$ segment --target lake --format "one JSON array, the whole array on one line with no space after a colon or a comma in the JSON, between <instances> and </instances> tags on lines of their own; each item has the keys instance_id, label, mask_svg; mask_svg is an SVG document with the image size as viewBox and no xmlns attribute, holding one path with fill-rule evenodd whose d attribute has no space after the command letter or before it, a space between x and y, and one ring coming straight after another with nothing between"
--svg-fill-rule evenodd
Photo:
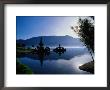
<instances>
[{"instance_id":1,"label":"lake","mask_svg":"<svg viewBox=\"0 0 110 90\"><path fill-rule=\"evenodd\" d=\"M59 54L52 51L52 48L50 54L50 55L42 57L39 58L37 55L31 55L33 54L28 55L24 55L17 57L19 61L23 64L24 64L30 68L33 72L35 74L90 74L90 73L79 69L79 66L90 61L92 61L91 57L87 49L83 47L75 47L71 48L66 48L66 52L62 54Z\"/></svg>"}]
</instances>

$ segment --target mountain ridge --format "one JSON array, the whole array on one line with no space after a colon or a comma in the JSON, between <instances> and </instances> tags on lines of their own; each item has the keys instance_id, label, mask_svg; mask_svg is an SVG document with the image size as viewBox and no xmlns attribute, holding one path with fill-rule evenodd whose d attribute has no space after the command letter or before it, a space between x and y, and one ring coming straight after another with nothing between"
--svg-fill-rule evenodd
<instances>
[{"instance_id":1,"label":"mountain ridge","mask_svg":"<svg viewBox=\"0 0 110 90\"><path fill-rule=\"evenodd\" d=\"M33 37L25 40L21 39L16 40L17 43L21 43L25 44L29 46L36 45L38 45L41 37L42 37L42 42L43 40L44 45L49 46L58 46L60 44L63 46L82 46L82 42L78 39L80 38L74 38L71 36L67 35L65 36L43 36Z\"/></svg>"}]
</instances>

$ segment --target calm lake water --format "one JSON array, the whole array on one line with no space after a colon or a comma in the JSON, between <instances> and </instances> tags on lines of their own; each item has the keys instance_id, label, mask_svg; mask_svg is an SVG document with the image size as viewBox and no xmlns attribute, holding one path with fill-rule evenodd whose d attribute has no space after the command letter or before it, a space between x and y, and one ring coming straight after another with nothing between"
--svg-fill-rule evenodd
<instances>
[{"instance_id":1,"label":"calm lake water","mask_svg":"<svg viewBox=\"0 0 110 90\"><path fill-rule=\"evenodd\" d=\"M59 55L59 54L52 51L51 52L49 56L47 56L40 58L36 55L23 55L19 57L17 57L21 63L26 65L32 70L34 74L90 74L90 73L79 69L79 66L92 60L90 54L89 54L87 49L85 48L81 48L81 47L79 48L66 48L66 52L63 54Z\"/></svg>"}]
</instances>

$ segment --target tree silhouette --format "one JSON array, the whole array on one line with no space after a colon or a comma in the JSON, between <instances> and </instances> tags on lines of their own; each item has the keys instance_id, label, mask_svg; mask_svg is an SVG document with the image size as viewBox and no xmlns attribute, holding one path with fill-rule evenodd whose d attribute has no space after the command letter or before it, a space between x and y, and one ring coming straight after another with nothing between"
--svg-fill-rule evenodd
<instances>
[{"instance_id":1,"label":"tree silhouette","mask_svg":"<svg viewBox=\"0 0 110 90\"><path fill-rule=\"evenodd\" d=\"M32 48L34 48L34 45L32 45Z\"/></svg>"},{"instance_id":2,"label":"tree silhouette","mask_svg":"<svg viewBox=\"0 0 110 90\"><path fill-rule=\"evenodd\" d=\"M25 48L27 46L25 44L21 44L23 45L21 46Z\"/></svg>"},{"instance_id":3,"label":"tree silhouette","mask_svg":"<svg viewBox=\"0 0 110 90\"><path fill-rule=\"evenodd\" d=\"M90 16L91 19L88 18L82 19L80 17L78 22L78 26L75 26L75 27L71 27L71 29L73 29L77 33L80 38L81 41L84 42L84 45L88 48L88 50L90 53L94 62L93 54L94 54L94 22L91 22L91 21L94 21L94 17L93 16ZM91 20L91 19L93 19Z\"/></svg>"}]
</instances>

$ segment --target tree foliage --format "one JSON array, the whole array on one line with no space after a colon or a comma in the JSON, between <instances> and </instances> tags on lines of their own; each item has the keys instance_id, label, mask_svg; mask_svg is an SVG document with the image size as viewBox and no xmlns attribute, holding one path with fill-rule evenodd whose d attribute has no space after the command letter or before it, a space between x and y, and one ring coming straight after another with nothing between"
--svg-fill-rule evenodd
<instances>
[{"instance_id":1,"label":"tree foliage","mask_svg":"<svg viewBox=\"0 0 110 90\"><path fill-rule=\"evenodd\" d=\"M74 28L77 28L73 31L77 32L77 33L80 38L80 39L88 49L91 55L93 60L95 59L93 59L94 49L94 22L91 21L94 21L94 17L90 17L88 18L82 19L80 18L78 22L79 25L76 27ZM90 18L92 19L89 19ZM78 30L78 28L79 28L79 29Z\"/></svg>"},{"instance_id":2,"label":"tree foliage","mask_svg":"<svg viewBox=\"0 0 110 90\"><path fill-rule=\"evenodd\" d=\"M81 20L83 19L79 19L79 24L80 22L79 29L80 27L79 34L81 38L81 41L83 41L89 50L93 52L94 54L94 25L90 22L91 21L87 19Z\"/></svg>"},{"instance_id":3,"label":"tree foliage","mask_svg":"<svg viewBox=\"0 0 110 90\"><path fill-rule=\"evenodd\" d=\"M16 74L33 74L32 70L27 66L23 64L21 64L17 59L16 61Z\"/></svg>"}]
</instances>

